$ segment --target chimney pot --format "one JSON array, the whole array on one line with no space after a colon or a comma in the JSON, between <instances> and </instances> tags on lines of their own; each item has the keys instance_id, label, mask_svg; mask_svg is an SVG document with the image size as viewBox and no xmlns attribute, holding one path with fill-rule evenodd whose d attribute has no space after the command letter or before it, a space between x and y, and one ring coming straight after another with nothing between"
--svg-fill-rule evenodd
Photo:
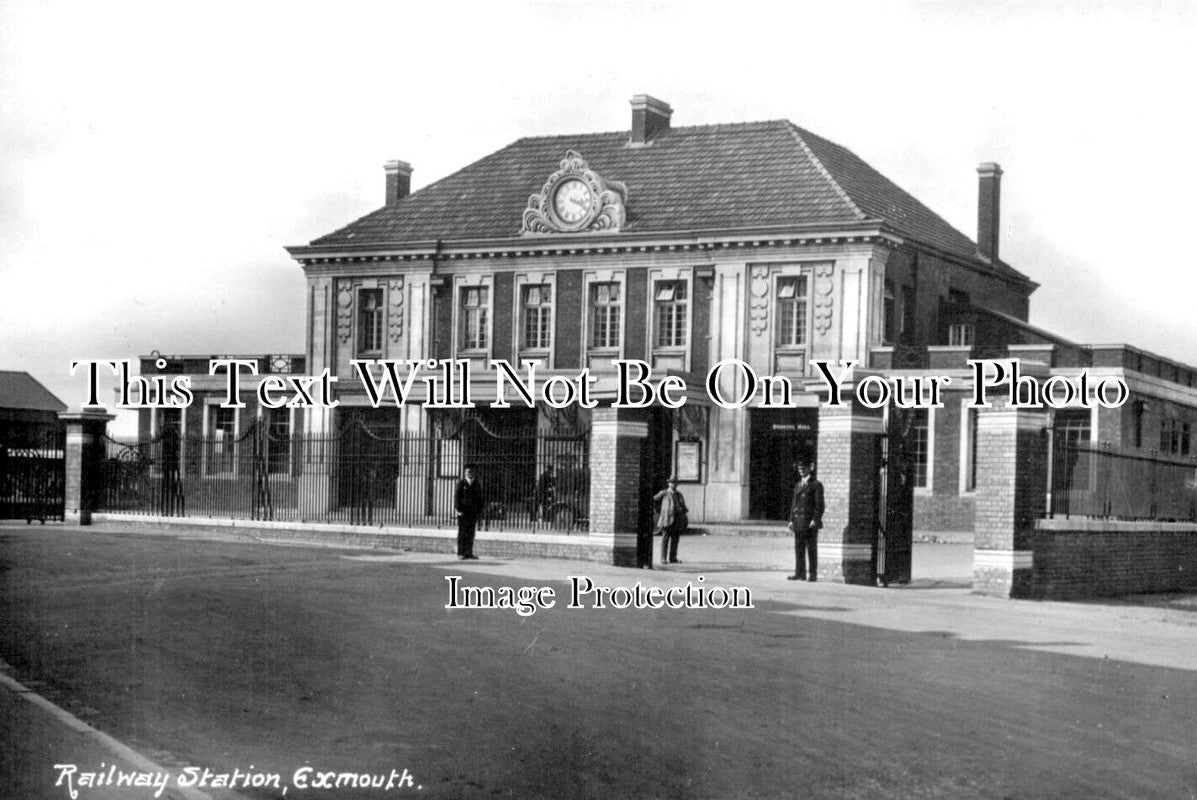
<instances>
[{"instance_id":1,"label":"chimney pot","mask_svg":"<svg viewBox=\"0 0 1197 800\"><path fill-rule=\"evenodd\" d=\"M977 241L979 254L991 261L998 261L999 253L1000 210L1000 184L1003 171L997 163L985 162L979 165L977 169L979 177L978 194L978 218Z\"/></svg>"},{"instance_id":2,"label":"chimney pot","mask_svg":"<svg viewBox=\"0 0 1197 800\"><path fill-rule=\"evenodd\" d=\"M667 103L645 94L637 94L631 99L632 113L632 126L631 143L635 145L642 145L650 143L660 131L669 130L672 109Z\"/></svg>"},{"instance_id":3,"label":"chimney pot","mask_svg":"<svg viewBox=\"0 0 1197 800\"><path fill-rule=\"evenodd\" d=\"M412 172L412 167L409 163L399 160L390 160L383 165L386 175L385 199L387 206L394 205L400 200L410 194L410 180Z\"/></svg>"}]
</instances>

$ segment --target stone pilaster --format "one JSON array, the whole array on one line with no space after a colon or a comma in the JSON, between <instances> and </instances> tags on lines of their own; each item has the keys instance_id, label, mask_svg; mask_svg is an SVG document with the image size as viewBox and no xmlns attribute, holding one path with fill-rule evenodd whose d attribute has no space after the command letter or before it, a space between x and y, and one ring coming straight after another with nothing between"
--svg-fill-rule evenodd
<instances>
[{"instance_id":1,"label":"stone pilaster","mask_svg":"<svg viewBox=\"0 0 1197 800\"><path fill-rule=\"evenodd\" d=\"M872 585L875 581L873 551L876 537L877 459L883 428L881 411L866 408L853 399L845 399L844 405L837 407L821 405L819 411L817 459L817 477L823 483L826 508L818 543L819 578L847 583Z\"/></svg>"},{"instance_id":2,"label":"stone pilaster","mask_svg":"<svg viewBox=\"0 0 1197 800\"><path fill-rule=\"evenodd\" d=\"M611 547L613 563L622 566L636 566L636 540L640 517L641 458L648 432L648 415L642 410L601 407L592 411L590 461L590 539Z\"/></svg>"},{"instance_id":3,"label":"stone pilaster","mask_svg":"<svg viewBox=\"0 0 1197 800\"><path fill-rule=\"evenodd\" d=\"M93 511L97 508L102 489L100 473L105 451L103 440L107 424L115 416L96 410L85 410L81 412L62 413L58 416L66 425L64 463L64 521L81 525L91 525Z\"/></svg>"},{"instance_id":4,"label":"stone pilaster","mask_svg":"<svg viewBox=\"0 0 1197 800\"><path fill-rule=\"evenodd\" d=\"M1042 517L1046 508L1046 486L1048 463L1047 415L1040 411L1010 408L1004 404L995 403L993 408L979 410L977 424L975 542L973 588L975 593L1007 597L1027 597L1032 595L1033 539L1035 521Z\"/></svg>"}]
</instances>

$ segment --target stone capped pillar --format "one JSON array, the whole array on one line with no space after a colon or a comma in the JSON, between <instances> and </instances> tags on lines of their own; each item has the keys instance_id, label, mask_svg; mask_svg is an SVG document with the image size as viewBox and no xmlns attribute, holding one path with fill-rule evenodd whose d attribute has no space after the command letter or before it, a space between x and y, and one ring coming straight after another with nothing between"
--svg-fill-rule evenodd
<instances>
[{"instance_id":1,"label":"stone capped pillar","mask_svg":"<svg viewBox=\"0 0 1197 800\"><path fill-rule=\"evenodd\" d=\"M600 407L592 411L590 458L589 536L592 541L611 547L613 563L619 566L636 566L636 538L640 522L641 456L649 430L648 415L644 410Z\"/></svg>"},{"instance_id":2,"label":"stone capped pillar","mask_svg":"<svg viewBox=\"0 0 1197 800\"><path fill-rule=\"evenodd\" d=\"M1007 403L994 401L992 408L979 408L977 417L975 521L975 542L973 588L974 593L1014 598L1032 596L1033 537L1035 522L1045 513L1048 458L1047 414L1041 411L1008 407Z\"/></svg>"},{"instance_id":3,"label":"stone capped pillar","mask_svg":"<svg viewBox=\"0 0 1197 800\"><path fill-rule=\"evenodd\" d=\"M66 427L64 461L64 521L81 525L91 525L92 515L100 499L99 494L102 489L100 472L104 458L105 449L103 439L107 424L115 416L92 408L78 412L69 412L58 414Z\"/></svg>"},{"instance_id":4,"label":"stone capped pillar","mask_svg":"<svg viewBox=\"0 0 1197 800\"><path fill-rule=\"evenodd\" d=\"M819 409L816 477L823 483L826 508L818 541L819 579L872 586L875 582L874 551L876 536L876 505L878 498L878 454L884 429L881 409L867 409L854 398L845 398L843 405L836 408L823 403Z\"/></svg>"}]
</instances>

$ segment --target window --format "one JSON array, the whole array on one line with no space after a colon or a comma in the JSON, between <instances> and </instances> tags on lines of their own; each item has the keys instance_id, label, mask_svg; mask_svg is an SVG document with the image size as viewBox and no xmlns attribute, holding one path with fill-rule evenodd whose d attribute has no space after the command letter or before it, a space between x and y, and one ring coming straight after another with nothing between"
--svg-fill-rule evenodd
<instances>
[{"instance_id":1,"label":"window","mask_svg":"<svg viewBox=\"0 0 1197 800\"><path fill-rule=\"evenodd\" d=\"M488 314L489 289L485 287L466 287L461 290L461 317L462 323L461 350L486 350L489 344Z\"/></svg>"},{"instance_id":2,"label":"window","mask_svg":"<svg viewBox=\"0 0 1197 800\"><path fill-rule=\"evenodd\" d=\"M151 409L151 426L154 436L161 440L159 455L159 464L151 465L154 472L160 474L162 469L177 473L182 464L182 457L185 444L183 440L183 409L175 408Z\"/></svg>"},{"instance_id":3,"label":"window","mask_svg":"<svg viewBox=\"0 0 1197 800\"><path fill-rule=\"evenodd\" d=\"M974 342L974 326L971 324L954 324L949 326L949 346L958 347L972 346Z\"/></svg>"},{"instance_id":4,"label":"window","mask_svg":"<svg viewBox=\"0 0 1197 800\"><path fill-rule=\"evenodd\" d=\"M913 484L915 488L927 488L929 484L929 467L930 461L929 440L929 409L914 409L910 435L910 452L913 463Z\"/></svg>"},{"instance_id":5,"label":"window","mask_svg":"<svg viewBox=\"0 0 1197 800\"><path fill-rule=\"evenodd\" d=\"M590 347L597 349L618 349L620 342L620 334L621 296L619 283L592 283L590 291Z\"/></svg>"},{"instance_id":6,"label":"window","mask_svg":"<svg viewBox=\"0 0 1197 800\"><path fill-rule=\"evenodd\" d=\"M915 332L916 322L916 295L913 287L909 286L903 286L901 290L902 308L900 320L901 324L899 333L903 335L913 336Z\"/></svg>"},{"instance_id":7,"label":"window","mask_svg":"<svg viewBox=\"0 0 1197 800\"><path fill-rule=\"evenodd\" d=\"M1087 446L1091 443L1091 415L1089 409L1064 409L1055 411L1053 427L1058 445L1066 447Z\"/></svg>"},{"instance_id":8,"label":"window","mask_svg":"<svg viewBox=\"0 0 1197 800\"><path fill-rule=\"evenodd\" d=\"M154 431L154 435L162 435L170 432L177 437L182 435L182 424L183 410L179 408L167 408L163 409L151 409L152 419L156 422L158 429Z\"/></svg>"},{"instance_id":9,"label":"window","mask_svg":"<svg viewBox=\"0 0 1197 800\"><path fill-rule=\"evenodd\" d=\"M977 484L978 419L978 409L965 407L964 423L964 434L961 439L962 452L961 471L962 491L967 492L975 492Z\"/></svg>"},{"instance_id":10,"label":"window","mask_svg":"<svg viewBox=\"0 0 1197 800\"><path fill-rule=\"evenodd\" d=\"M235 463L236 423L236 409L210 406L209 449L207 463L208 473L212 474L233 472Z\"/></svg>"},{"instance_id":11,"label":"window","mask_svg":"<svg viewBox=\"0 0 1197 800\"><path fill-rule=\"evenodd\" d=\"M291 438L291 426L290 409L270 409L268 418L266 449L268 472L273 473L288 473Z\"/></svg>"},{"instance_id":12,"label":"window","mask_svg":"<svg viewBox=\"0 0 1197 800\"><path fill-rule=\"evenodd\" d=\"M685 347L688 339L688 305L687 282L678 280L657 281L655 294L656 330L656 347Z\"/></svg>"},{"instance_id":13,"label":"window","mask_svg":"<svg viewBox=\"0 0 1197 800\"><path fill-rule=\"evenodd\" d=\"M522 349L548 350L551 346L552 290L546 283L522 286Z\"/></svg>"},{"instance_id":14,"label":"window","mask_svg":"<svg viewBox=\"0 0 1197 800\"><path fill-rule=\"evenodd\" d=\"M804 346L807 340L807 281L806 276L779 278L777 286L777 347Z\"/></svg>"},{"instance_id":15,"label":"window","mask_svg":"<svg viewBox=\"0 0 1197 800\"><path fill-rule=\"evenodd\" d=\"M383 346L383 333L385 309L383 303L383 290L380 288L359 290L358 299L359 304L358 319L358 355L381 355Z\"/></svg>"},{"instance_id":16,"label":"window","mask_svg":"<svg viewBox=\"0 0 1197 800\"><path fill-rule=\"evenodd\" d=\"M1138 448L1143 446L1143 426L1146 403L1141 400L1137 400L1132 403L1133 446Z\"/></svg>"},{"instance_id":17,"label":"window","mask_svg":"<svg viewBox=\"0 0 1197 800\"><path fill-rule=\"evenodd\" d=\"M884 285L883 298L883 341L888 344L893 342L895 337L896 318L895 299L893 284L891 280L886 280Z\"/></svg>"},{"instance_id":18,"label":"window","mask_svg":"<svg viewBox=\"0 0 1197 800\"><path fill-rule=\"evenodd\" d=\"M1165 417L1161 421L1160 446L1159 450L1161 454L1189 456L1191 449L1191 428L1190 423L1181 421L1175 418Z\"/></svg>"}]
</instances>

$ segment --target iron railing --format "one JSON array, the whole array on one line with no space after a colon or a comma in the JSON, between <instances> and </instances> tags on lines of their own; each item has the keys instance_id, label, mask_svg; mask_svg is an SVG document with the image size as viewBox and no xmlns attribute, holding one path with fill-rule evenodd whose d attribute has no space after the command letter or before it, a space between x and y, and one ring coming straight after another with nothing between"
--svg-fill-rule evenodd
<instances>
[{"instance_id":1,"label":"iron railing","mask_svg":"<svg viewBox=\"0 0 1197 800\"><path fill-rule=\"evenodd\" d=\"M1107 447L1057 443L1053 449L1048 516L1105 518L1132 520L1187 521L1197 520L1197 459L1183 460L1119 452Z\"/></svg>"},{"instance_id":2,"label":"iron railing","mask_svg":"<svg viewBox=\"0 0 1197 800\"><path fill-rule=\"evenodd\" d=\"M62 520L64 516L65 473L64 464L64 434L60 431L50 431L40 435L0 440L0 519L23 519L30 521Z\"/></svg>"},{"instance_id":3,"label":"iron railing","mask_svg":"<svg viewBox=\"0 0 1197 800\"><path fill-rule=\"evenodd\" d=\"M357 421L346 425L337 435L274 437L266 426L256 426L238 438L181 438L171 430L151 440L106 440L100 509L137 514L332 523L378 526L456 527L454 494L465 464L473 463L484 493L485 509L479 521L480 529L573 532L589 530L589 435L494 431L478 420L468 418L440 428L434 436L373 430Z\"/></svg>"}]
</instances>

